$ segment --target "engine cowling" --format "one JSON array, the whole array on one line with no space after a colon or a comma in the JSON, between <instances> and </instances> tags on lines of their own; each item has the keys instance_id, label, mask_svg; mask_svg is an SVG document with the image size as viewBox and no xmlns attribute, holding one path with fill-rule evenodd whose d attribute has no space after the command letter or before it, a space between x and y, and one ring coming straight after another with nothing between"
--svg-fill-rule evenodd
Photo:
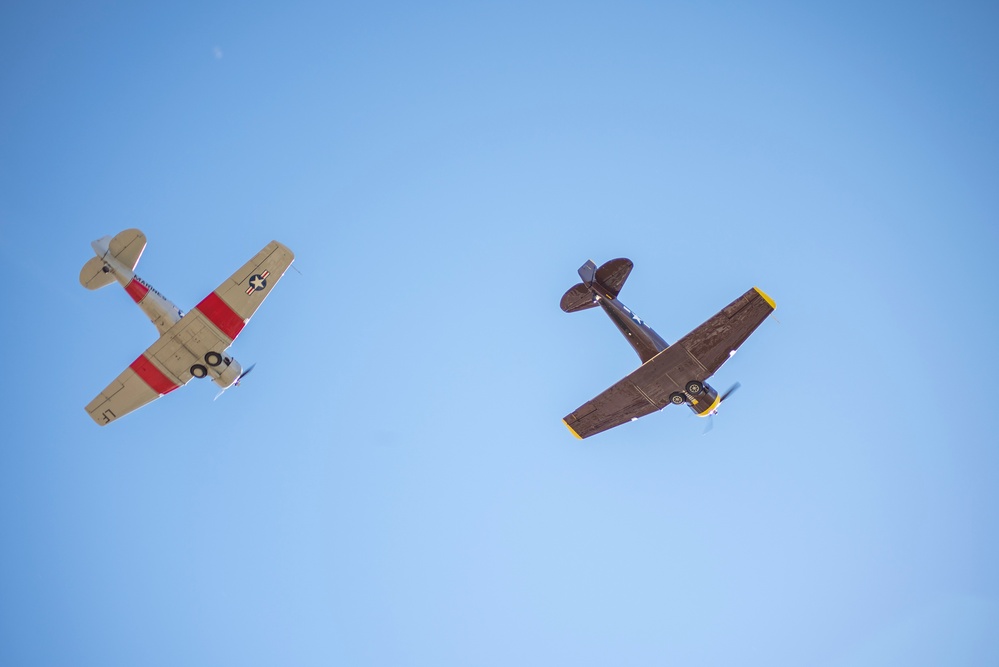
<instances>
[{"instance_id":1,"label":"engine cowling","mask_svg":"<svg viewBox=\"0 0 999 667\"><path fill-rule=\"evenodd\" d=\"M213 376L213 381L224 390L233 385L241 375L242 369L240 363L230 356L222 353L221 363L211 368L211 372Z\"/></svg>"},{"instance_id":2,"label":"engine cowling","mask_svg":"<svg viewBox=\"0 0 999 667\"><path fill-rule=\"evenodd\" d=\"M717 391L712 387L708 383L704 382L702 392L690 398L688 405L695 414L700 417L706 417L713 413L720 403L720 397Z\"/></svg>"}]
</instances>

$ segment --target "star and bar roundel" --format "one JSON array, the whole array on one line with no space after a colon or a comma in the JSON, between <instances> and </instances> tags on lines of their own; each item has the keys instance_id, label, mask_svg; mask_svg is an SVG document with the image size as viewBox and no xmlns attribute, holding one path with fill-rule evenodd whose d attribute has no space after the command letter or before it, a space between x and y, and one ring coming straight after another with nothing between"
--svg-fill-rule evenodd
<instances>
[{"instance_id":1,"label":"star and bar roundel","mask_svg":"<svg viewBox=\"0 0 999 667\"><path fill-rule=\"evenodd\" d=\"M249 279L249 287L247 288L245 293L249 295L256 291L261 291L267 286L267 278L270 272L266 270L261 273L253 275Z\"/></svg>"}]
</instances>

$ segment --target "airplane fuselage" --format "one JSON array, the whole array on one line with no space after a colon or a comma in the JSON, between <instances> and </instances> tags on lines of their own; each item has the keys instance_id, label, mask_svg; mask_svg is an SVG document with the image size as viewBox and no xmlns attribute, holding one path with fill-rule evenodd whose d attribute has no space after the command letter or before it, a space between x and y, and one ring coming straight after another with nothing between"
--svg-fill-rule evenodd
<instances>
[{"instance_id":1,"label":"airplane fuselage","mask_svg":"<svg viewBox=\"0 0 999 667\"><path fill-rule=\"evenodd\" d=\"M667 348L669 344L650 327L637 315L616 298L606 294L602 295L595 291L594 295L598 304L633 347L643 363Z\"/></svg>"},{"instance_id":2,"label":"airplane fuselage","mask_svg":"<svg viewBox=\"0 0 999 667\"><path fill-rule=\"evenodd\" d=\"M162 335L184 317L184 312L147 282L135 274L132 269L120 262L109 250L110 236L91 242L93 249L99 259L104 263L103 272L111 274L156 327ZM242 372L242 366L233 357L223 351L208 353L215 356L205 359L205 363L196 365L192 370L195 377L211 377L216 384L224 389L237 382Z\"/></svg>"},{"instance_id":3,"label":"airplane fuselage","mask_svg":"<svg viewBox=\"0 0 999 667\"><path fill-rule=\"evenodd\" d=\"M160 293L148 283L139 277L129 268L117 260L109 251L108 244L110 237L105 237L91 243L96 254L104 263L104 273L111 273L128 294L143 311L162 334L183 317L183 312L174 304Z\"/></svg>"},{"instance_id":4,"label":"airplane fuselage","mask_svg":"<svg viewBox=\"0 0 999 667\"><path fill-rule=\"evenodd\" d=\"M644 364L667 348L669 344L639 317L618 299L610 295L597 292L598 285L594 284L592 287L596 301L633 347ZM706 417L714 412L720 402L718 392L706 382L701 382L701 391L696 393L684 392L677 392L678 396L671 400L677 404L686 404L697 416Z\"/></svg>"}]
</instances>

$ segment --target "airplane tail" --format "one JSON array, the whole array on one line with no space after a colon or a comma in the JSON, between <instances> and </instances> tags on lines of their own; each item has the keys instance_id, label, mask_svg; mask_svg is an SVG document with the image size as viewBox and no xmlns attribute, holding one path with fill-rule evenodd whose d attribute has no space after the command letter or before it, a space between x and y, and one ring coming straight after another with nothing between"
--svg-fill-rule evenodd
<instances>
[{"instance_id":1,"label":"airplane tail","mask_svg":"<svg viewBox=\"0 0 999 667\"><path fill-rule=\"evenodd\" d=\"M562 310L568 313L588 309L597 306L597 302L593 293L589 287L583 283L577 283L564 294L561 300L560 306Z\"/></svg>"},{"instance_id":2,"label":"airplane tail","mask_svg":"<svg viewBox=\"0 0 999 667\"><path fill-rule=\"evenodd\" d=\"M81 284L89 290L95 290L106 286L112 283L116 280L114 275L101 258L95 257L86 262L81 270L79 279Z\"/></svg>"},{"instance_id":3,"label":"airplane tail","mask_svg":"<svg viewBox=\"0 0 999 667\"><path fill-rule=\"evenodd\" d=\"M619 258L608 261L598 268L590 259L577 271L584 282L575 285L563 295L560 305L564 312L575 312L595 307L597 303L596 298L605 296L609 298L617 298L633 267L633 263L629 259Z\"/></svg>"},{"instance_id":4,"label":"airplane tail","mask_svg":"<svg viewBox=\"0 0 999 667\"><path fill-rule=\"evenodd\" d=\"M85 264L80 273L80 283L89 290L96 290L115 282L115 268L122 267L132 272L137 265L140 258L146 246L146 237L139 229L128 229L111 238L106 236L92 242L91 245L97 257L91 259Z\"/></svg>"},{"instance_id":5,"label":"airplane tail","mask_svg":"<svg viewBox=\"0 0 999 667\"><path fill-rule=\"evenodd\" d=\"M605 263L596 270L594 282L598 284L604 293L613 298L617 297L631 272L633 268L633 264L629 259L621 258L613 259Z\"/></svg>"}]
</instances>

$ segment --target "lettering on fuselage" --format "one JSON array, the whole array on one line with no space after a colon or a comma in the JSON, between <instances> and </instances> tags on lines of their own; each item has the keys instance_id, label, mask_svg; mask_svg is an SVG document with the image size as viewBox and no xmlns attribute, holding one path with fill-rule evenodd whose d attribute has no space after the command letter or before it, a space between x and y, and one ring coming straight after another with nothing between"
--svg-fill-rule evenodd
<instances>
[{"instance_id":1,"label":"lettering on fuselage","mask_svg":"<svg viewBox=\"0 0 999 667\"><path fill-rule=\"evenodd\" d=\"M148 283L142 279L137 275L133 274L133 279L146 288L151 292L162 299L166 300L166 298L153 287Z\"/></svg>"}]
</instances>

